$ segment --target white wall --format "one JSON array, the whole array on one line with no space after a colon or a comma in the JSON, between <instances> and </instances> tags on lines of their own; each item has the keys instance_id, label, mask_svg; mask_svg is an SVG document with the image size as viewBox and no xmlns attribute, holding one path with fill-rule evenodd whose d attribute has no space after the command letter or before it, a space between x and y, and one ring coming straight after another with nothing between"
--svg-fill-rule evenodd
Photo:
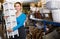
<instances>
[{"instance_id":1,"label":"white wall","mask_svg":"<svg viewBox=\"0 0 60 39\"><path fill-rule=\"evenodd\" d=\"M52 0L46 0L46 2L50 1Z\"/></svg>"}]
</instances>

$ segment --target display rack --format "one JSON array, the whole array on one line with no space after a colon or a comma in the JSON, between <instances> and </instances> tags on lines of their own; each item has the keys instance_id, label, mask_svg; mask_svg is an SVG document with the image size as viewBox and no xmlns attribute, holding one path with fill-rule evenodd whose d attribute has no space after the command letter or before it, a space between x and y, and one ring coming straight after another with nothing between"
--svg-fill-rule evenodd
<instances>
[{"instance_id":1,"label":"display rack","mask_svg":"<svg viewBox=\"0 0 60 39\"><path fill-rule=\"evenodd\" d=\"M33 18L29 18L32 20L42 22L43 22L45 27L46 24L50 24L54 26L60 27L60 23L51 21L46 20L42 19Z\"/></svg>"}]
</instances>

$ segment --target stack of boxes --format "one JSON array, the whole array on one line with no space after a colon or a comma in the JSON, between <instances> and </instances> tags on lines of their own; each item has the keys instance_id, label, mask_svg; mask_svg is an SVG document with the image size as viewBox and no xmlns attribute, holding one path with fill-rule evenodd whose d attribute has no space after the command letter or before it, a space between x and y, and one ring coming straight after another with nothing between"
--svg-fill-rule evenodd
<instances>
[{"instance_id":1,"label":"stack of boxes","mask_svg":"<svg viewBox=\"0 0 60 39\"><path fill-rule=\"evenodd\" d=\"M5 17L6 28L8 31L9 27L12 28L16 26L17 26L16 17L15 13L16 13L15 9L14 8L14 3L10 2L5 2L3 5L3 10L4 12L3 13L6 18ZM14 30L16 31L10 33L8 32L7 31L7 35L9 39L9 36L13 36L14 39L14 35L16 35L17 34L18 36L18 30Z\"/></svg>"}]
</instances>

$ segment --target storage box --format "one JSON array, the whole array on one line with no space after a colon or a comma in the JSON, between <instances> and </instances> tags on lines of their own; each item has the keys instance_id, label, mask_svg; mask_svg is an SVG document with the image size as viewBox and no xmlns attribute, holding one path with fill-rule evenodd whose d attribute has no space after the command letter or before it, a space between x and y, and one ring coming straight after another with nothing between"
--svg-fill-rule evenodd
<instances>
[{"instance_id":1,"label":"storage box","mask_svg":"<svg viewBox=\"0 0 60 39\"><path fill-rule=\"evenodd\" d=\"M14 9L14 3L10 2L7 2L3 3L3 6L4 10L13 9Z\"/></svg>"},{"instance_id":2,"label":"storage box","mask_svg":"<svg viewBox=\"0 0 60 39\"><path fill-rule=\"evenodd\" d=\"M53 9L59 9L60 7L60 3L59 5L60 1L58 0L50 0L52 1L48 1L46 4L46 6L47 8L52 10Z\"/></svg>"},{"instance_id":3,"label":"storage box","mask_svg":"<svg viewBox=\"0 0 60 39\"><path fill-rule=\"evenodd\" d=\"M5 2L3 5L3 12L4 16L9 16L6 18L5 19L6 28L8 31L9 27L12 28L16 26L17 26L16 15L15 14L14 3L10 2ZM9 36L13 36L14 39L14 35L18 35L19 37L18 32L18 30L16 30L10 33L7 31L7 35L9 39Z\"/></svg>"}]
</instances>

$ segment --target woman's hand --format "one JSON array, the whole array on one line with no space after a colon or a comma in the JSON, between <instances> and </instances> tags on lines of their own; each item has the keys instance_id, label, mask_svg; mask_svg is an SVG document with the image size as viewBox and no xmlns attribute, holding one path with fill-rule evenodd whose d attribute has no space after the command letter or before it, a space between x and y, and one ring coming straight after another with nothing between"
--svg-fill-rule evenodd
<instances>
[{"instance_id":1,"label":"woman's hand","mask_svg":"<svg viewBox=\"0 0 60 39\"><path fill-rule=\"evenodd\" d=\"M9 27L7 31L10 33L11 32L13 32L12 28Z\"/></svg>"},{"instance_id":2,"label":"woman's hand","mask_svg":"<svg viewBox=\"0 0 60 39\"><path fill-rule=\"evenodd\" d=\"M46 28L47 32L49 29L50 28Z\"/></svg>"},{"instance_id":3,"label":"woman's hand","mask_svg":"<svg viewBox=\"0 0 60 39\"><path fill-rule=\"evenodd\" d=\"M5 19L9 17L10 16L4 16L3 18Z\"/></svg>"}]
</instances>

